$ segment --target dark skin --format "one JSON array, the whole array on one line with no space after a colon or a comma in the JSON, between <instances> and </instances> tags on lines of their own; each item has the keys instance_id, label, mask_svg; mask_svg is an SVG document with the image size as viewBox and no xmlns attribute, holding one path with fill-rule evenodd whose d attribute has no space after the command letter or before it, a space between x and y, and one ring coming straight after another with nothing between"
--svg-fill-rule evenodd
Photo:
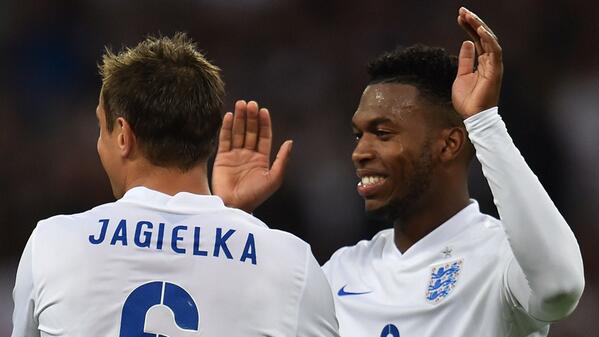
<instances>
[{"instance_id":1,"label":"dark skin","mask_svg":"<svg viewBox=\"0 0 599 337\"><path fill-rule=\"evenodd\" d=\"M394 224L396 246L403 252L467 205L469 198L467 183L468 157L462 155L466 140L466 131L460 127L447 127L438 123L435 112L439 109L420 94L418 88L406 84L389 83L369 85L364 91L358 108L352 119L352 123L357 143L352 155L352 159L358 177L377 176L383 178L372 184L358 184L358 190L365 201L365 211L373 213L380 213Z\"/></svg>"},{"instance_id":2,"label":"dark skin","mask_svg":"<svg viewBox=\"0 0 599 337\"><path fill-rule=\"evenodd\" d=\"M430 111L437 108L421 96L414 86L395 84L380 84L367 86L353 120L354 128L360 139L352 156L358 175L379 175L384 178L379 189L358 190L364 197L366 211L374 211L387 207L395 211L395 236L397 248L404 251L467 205L468 201L467 176L467 165L469 154L466 148L466 131L459 127L445 127L430 119ZM280 187L291 150L290 140L282 145L271 168L270 149L272 141L271 123L268 110L259 108L256 102L237 101L234 114L228 112L224 118L219 141L219 149L215 161L212 180L214 193L222 198L227 205L251 212ZM503 71L502 51L495 35L474 13L462 7L458 12L457 22L473 41L463 41L460 51L457 75L452 87L452 101L454 109L465 119L485 110L498 105ZM376 127L386 127L389 135L380 137ZM409 186L411 181L427 183ZM385 123L372 123L382 117ZM382 95L377 98L377 89ZM418 190L419 185L426 187ZM410 137L404 136L409 131Z\"/></svg>"}]
</instances>

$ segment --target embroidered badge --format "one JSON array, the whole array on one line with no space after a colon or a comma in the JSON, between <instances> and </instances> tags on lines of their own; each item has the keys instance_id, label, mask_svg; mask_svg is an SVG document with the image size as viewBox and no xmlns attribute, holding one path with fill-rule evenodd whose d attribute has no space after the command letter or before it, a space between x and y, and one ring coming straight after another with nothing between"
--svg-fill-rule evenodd
<instances>
[{"instance_id":1,"label":"embroidered badge","mask_svg":"<svg viewBox=\"0 0 599 337\"><path fill-rule=\"evenodd\" d=\"M456 261L452 261L433 266L432 268L430 280L426 293L426 297L427 301L434 304L438 303L449 295L449 294L455 287L462 268L462 259Z\"/></svg>"}]
</instances>

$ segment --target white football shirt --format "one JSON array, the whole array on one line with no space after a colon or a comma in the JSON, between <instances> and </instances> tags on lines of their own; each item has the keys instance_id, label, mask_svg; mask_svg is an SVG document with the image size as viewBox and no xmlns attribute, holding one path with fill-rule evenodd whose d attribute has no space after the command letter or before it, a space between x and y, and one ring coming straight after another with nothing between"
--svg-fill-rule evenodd
<instances>
[{"instance_id":1,"label":"white football shirt","mask_svg":"<svg viewBox=\"0 0 599 337\"><path fill-rule=\"evenodd\" d=\"M39 222L28 242L19 265L14 293L13 337L53 336L170 337L214 336L338 336L333 301L327 281L312 254L309 245L289 233L270 229L259 220L242 211L225 207L218 197L181 193L171 196L142 187L136 187L128 191L122 199L80 214L56 216Z\"/></svg>"},{"instance_id":2,"label":"white football shirt","mask_svg":"<svg viewBox=\"0 0 599 337\"><path fill-rule=\"evenodd\" d=\"M576 239L565 221L514 145L495 107L464 120L466 127L494 196L501 220L482 214L474 200L466 207L415 244L402 254L395 246L393 229L381 231L371 240L338 250L323 267L333 291L341 336L346 337L447 337L466 336L489 337L538 337L547 335L550 323L566 316L574 309L581 295L584 284L582 260Z\"/></svg>"}]
</instances>

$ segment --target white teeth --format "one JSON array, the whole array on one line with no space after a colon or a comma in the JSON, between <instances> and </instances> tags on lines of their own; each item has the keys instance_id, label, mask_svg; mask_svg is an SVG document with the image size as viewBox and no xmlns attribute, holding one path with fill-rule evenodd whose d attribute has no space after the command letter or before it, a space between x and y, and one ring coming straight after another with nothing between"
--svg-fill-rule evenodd
<instances>
[{"instance_id":1,"label":"white teeth","mask_svg":"<svg viewBox=\"0 0 599 337\"><path fill-rule=\"evenodd\" d=\"M361 178L361 184L364 185L369 185L378 183L384 179L384 177L378 176L366 176Z\"/></svg>"}]
</instances>

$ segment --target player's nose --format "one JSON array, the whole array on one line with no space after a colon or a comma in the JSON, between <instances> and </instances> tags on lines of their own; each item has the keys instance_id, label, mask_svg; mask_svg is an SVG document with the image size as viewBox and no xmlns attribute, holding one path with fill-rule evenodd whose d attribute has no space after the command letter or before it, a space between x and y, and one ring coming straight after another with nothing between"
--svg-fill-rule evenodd
<instances>
[{"instance_id":1,"label":"player's nose","mask_svg":"<svg viewBox=\"0 0 599 337\"><path fill-rule=\"evenodd\" d=\"M366 162L374 158L375 155L373 150L369 143L366 139L362 138L357 143L352 154L352 160L355 166L358 167L362 165Z\"/></svg>"}]
</instances>

